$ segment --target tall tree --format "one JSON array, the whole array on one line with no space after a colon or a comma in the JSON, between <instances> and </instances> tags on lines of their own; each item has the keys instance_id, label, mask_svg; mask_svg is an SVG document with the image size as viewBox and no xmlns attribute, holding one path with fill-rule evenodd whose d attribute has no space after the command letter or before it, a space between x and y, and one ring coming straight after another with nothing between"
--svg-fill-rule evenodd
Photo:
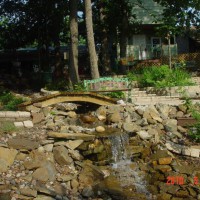
<instances>
[{"instance_id":1,"label":"tall tree","mask_svg":"<svg viewBox=\"0 0 200 200\"><path fill-rule=\"evenodd\" d=\"M103 70L106 74L110 72L111 72L111 64L109 52L109 43L108 34L108 30L106 22L106 11L107 1L105 0L101 0L100 2L99 0L99 4L100 20L100 24L101 28L100 32L101 38L101 61L103 66Z\"/></svg>"},{"instance_id":2,"label":"tall tree","mask_svg":"<svg viewBox=\"0 0 200 200\"><path fill-rule=\"evenodd\" d=\"M78 65L78 19L77 15L78 11L78 0L70 0L70 44L70 72L71 80L74 84L75 83L79 82Z\"/></svg>"},{"instance_id":3,"label":"tall tree","mask_svg":"<svg viewBox=\"0 0 200 200\"><path fill-rule=\"evenodd\" d=\"M86 22L87 36L88 47L89 51L90 63L91 75L93 79L99 78L98 60L98 59L95 46L94 35L93 26L92 11L92 7L91 0L85 0L85 18Z\"/></svg>"},{"instance_id":4,"label":"tall tree","mask_svg":"<svg viewBox=\"0 0 200 200\"><path fill-rule=\"evenodd\" d=\"M195 26L199 31L200 23L200 5L199 0L180 0L178 1L174 0L153 0L156 2L162 5L163 7L163 26L161 27L163 31L167 32L171 32L174 34L182 32L186 30L188 28L189 30L191 26Z\"/></svg>"}]
</instances>

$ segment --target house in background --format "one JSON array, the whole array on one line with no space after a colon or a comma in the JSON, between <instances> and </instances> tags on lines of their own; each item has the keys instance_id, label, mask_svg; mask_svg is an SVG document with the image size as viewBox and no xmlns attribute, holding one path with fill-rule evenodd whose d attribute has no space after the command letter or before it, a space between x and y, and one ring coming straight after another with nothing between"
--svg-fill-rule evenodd
<instances>
[{"instance_id":1,"label":"house in background","mask_svg":"<svg viewBox=\"0 0 200 200\"><path fill-rule=\"evenodd\" d=\"M131 36L128 40L127 51L127 57L133 57L134 60L138 60L157 59L169 55L169 47L172 56L181 53L187 53L196 51L199 48L194 48L195 40L186 35L184 36L172 36L170 42L170 47L168 44L167 36L163 35L161 38L157 34L157 28L161 22L163 7L157 3L152 0L142 0L142 6L133 6L133 12L141 22L140 28L140 32ZM154 16L156 16L156 24ZM119 54L119 49L118 52Z\"/></svg>"}]
</instances>

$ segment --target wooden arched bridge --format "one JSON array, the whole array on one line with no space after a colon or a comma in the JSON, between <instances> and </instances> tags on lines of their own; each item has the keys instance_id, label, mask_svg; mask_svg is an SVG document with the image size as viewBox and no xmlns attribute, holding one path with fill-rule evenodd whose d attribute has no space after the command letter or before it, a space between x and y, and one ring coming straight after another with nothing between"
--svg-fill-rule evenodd
<instances>
[{"instance_id":1,"label":"wooden arched bridge","mask_svg":"<svg viewBox=\"0 0 200 200\"><path fill-rule=\"evenodd\" d=\"M117 104L116 100L113 99L105 96L104 95L100 95L96 93L92 92L58 92L58 93L51 95L46 96L27 102L24 103L19 105L19 109L21 110L25 110L32 105L36 104L36 103L40 105L40 107L46 107L55 104L63 102L85 102L92 103L100 105L110 105Z\"/></svg>"}]
</instances>

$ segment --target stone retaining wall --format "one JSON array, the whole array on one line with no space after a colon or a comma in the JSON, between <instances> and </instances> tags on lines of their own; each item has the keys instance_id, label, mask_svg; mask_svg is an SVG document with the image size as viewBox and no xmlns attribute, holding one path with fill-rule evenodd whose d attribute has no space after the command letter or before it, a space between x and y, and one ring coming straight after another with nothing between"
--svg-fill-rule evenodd
<instances>
[{"instance_id":1,"label":"stone retaining wall","mask_svg":"<svg viewBox=\"0 0 200 200\"><path fill-rule=\"evenodd\" d=\"M13 122L16 127L21 128L19 127L32 128L33 126L33 124L31 118L31 114L30 112L18 111L1 111L0 114L0 122L7 122L5 121Z\"/></svg>"},{"instance_id":2,"label":"stone retaining wall","mask_svg":"<svg viewBox=\"0 0 200 200\"><path fill-rule=\"evenodd\" d=\"M171 96L182 97L186 95L186 96L193 97L200 97L200 87L199 85L197 86L180 86L172 87L160 88L148 87L143 89L147 91L147 93L151 93L156 94L162 96Z\"/></svg>"},{"instance_id":3,"label":"stone retaining wall","mask_svg":"<svg viewBox=\"0 0 200 200\"><path fill-rule=\"evenodd\" d=\"M30 112L13 111L1 111L0 114L0 121L7 121L18 122L22 121L29 120L31 119L31 115Z\"/></svg>"}]
</instances>

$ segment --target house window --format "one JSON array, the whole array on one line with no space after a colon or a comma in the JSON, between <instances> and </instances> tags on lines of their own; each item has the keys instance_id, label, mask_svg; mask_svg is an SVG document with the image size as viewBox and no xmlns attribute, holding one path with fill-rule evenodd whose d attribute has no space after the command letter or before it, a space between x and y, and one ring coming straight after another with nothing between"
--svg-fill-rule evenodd
<instances>
[{"instance_id":1,"label":"house window","mask_svg":"<svg viewBox=\"0 0 200 200\"><path fill-rule=\"evenodd\" d=\"M153 37L151 38L151 42L152 50L153 58L160 58L161 56L161 38L159 37Z\"/></svg>"},{"instance_id":2,"label":"house window","mask_svg":"<svg viewBox=\"0 0 200 200\"><path fill-rule=\"evenodd\" d=\"M151 40L152 47L156 47L161 45L161 38L159 37L152 37Z\"/></svg>"}]
</instances>

